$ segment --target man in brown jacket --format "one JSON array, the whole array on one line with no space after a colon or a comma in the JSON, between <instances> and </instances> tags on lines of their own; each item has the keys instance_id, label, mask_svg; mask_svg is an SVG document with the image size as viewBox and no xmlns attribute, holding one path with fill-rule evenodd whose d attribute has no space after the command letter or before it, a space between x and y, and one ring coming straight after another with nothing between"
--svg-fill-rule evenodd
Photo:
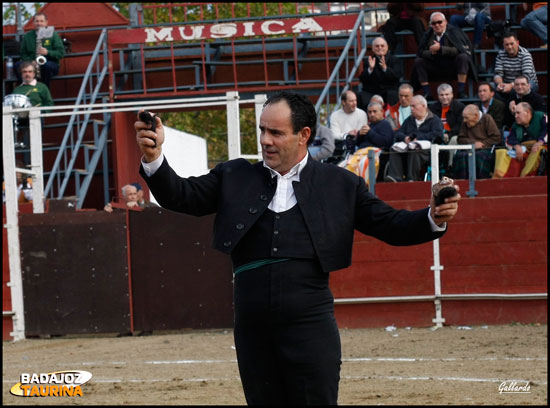
<instances>
[{"instance_id":1,"label":"man in brown jacket","mask_svg":"<svg viewBox=\"0 0 550 408\"><path fill-rule=\"evenodd\" d=\"M490 115L482 113L477 105L471 104L465 107L463 111L463 121L458 136L457 141L458 145L473 144L475 148L476 168L476 178L489 178L494 167L494 161L493 146L501 143L501 134L494 120ZM455 178L468 178L468 156L469 152L466 150L460 150L454 155L452 172Z\"/></svg>"}]
</instances>

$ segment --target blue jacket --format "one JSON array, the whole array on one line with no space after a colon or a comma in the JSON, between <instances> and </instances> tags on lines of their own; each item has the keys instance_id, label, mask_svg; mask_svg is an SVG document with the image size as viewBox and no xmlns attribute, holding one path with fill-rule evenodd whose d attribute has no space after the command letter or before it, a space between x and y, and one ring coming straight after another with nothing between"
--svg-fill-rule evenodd
<instances>
[{"instance_id":1,"label":"blue jacket","mask_svg":"<svg viewBox=\"0 0 550 408\"><path fill-rule=\"evenodd\" d=\"M436 144L441 144L443 140L443 124L440 118L435 115L430 111L428 111L428 116L421 126L417 127L415 119L413 115L409 116L403 123L403 124L399 129L395 131L395 141L397 142L404 141L405 137L408 136L412 139L421 140L427 140Z\"/></svg>"},{"instance_id":2,"label":"blue jacket","mask_svg":"<svg viewBox=\"0 0 550 408\"><path fill-rule=\"evenodd\" d=\"M357 141L357 145L359 149L372 146L376 147L389 149L394 142L394 133L391 124L385 119L381 121L370 125L370 130L366 135L362 135L358 136Z\"/></svg>"}]
</instances>

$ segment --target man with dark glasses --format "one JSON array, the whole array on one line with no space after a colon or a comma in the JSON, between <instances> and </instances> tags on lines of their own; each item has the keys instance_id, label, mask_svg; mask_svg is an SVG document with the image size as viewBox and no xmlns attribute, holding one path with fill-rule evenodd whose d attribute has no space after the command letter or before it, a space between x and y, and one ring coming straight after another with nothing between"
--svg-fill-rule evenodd
<instances>
[{"instance_id":1,"label":"man with dark glasses","mask_svg":"<svg viewBox=\"0 0 550 408\"><path fill-rule=\"evenodd\" d=\"M449 81L455 79L455 75L449 76L449 72L455 73L458 80L458 99L466 99L465 86L468 74L472 75L474 80L477 81L477 73L473 57L473 47L468 37L461 29L448 24L444 14L440 12L433 12L430 17L430 29L425 33L420 45L414 65L411 81L421 84L425 96L428 100L433 99L430 93L429 78Z\"/></svg>"}]
</instances>

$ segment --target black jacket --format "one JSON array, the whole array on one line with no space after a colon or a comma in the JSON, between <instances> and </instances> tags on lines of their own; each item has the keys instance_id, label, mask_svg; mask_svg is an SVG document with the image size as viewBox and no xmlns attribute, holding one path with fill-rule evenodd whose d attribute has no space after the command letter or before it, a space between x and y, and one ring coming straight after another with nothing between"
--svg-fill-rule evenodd
<instances>
[{"instance_id":1,"label":"black jacket","mask_svg":"<svg viewBox=\"0 0 550 408\"><path fill-rule=\"evenodd\" d=\"M388 53L385 57L387 68L385 72L382 70L379 57L376 57L377 62L371 74L368 71L369 64L368 63L368 58L365 58L363 63L364 69L359 78L362 84L362 90L374 93L379 93L384 89L395 89L397 90L400 84L400 79L402 75L401 62L395 57Z\"/></svg>"},{"instance_id":2,"label":"black jacket","mask_svg":"<svg viewBox=\"0 0 550 408\"><path fill-rule=\"evenodd\" d=\"M436 116L430 111L428 109L428 116L424 122L418 128L417 126L415 117L411 114L403 123L399 129L395 131L395 141L397 142L404 141L405 137L408 136L412 139L421 140L426 140L438 144L442 143L443 133L443 125L440 118Z\"/></svg>"},{"instance_id":3,"label":"black jacket","mask_svg":"<svg viewBox=\"0 0 550 408\"><path fill-rule=\"evenodd\" d=\"M445 34L446 42L447 45L441 47L440 51L436 55L435 57L440 56L455 56L457 52L460 53L466 53L469 57L469 66L471 74L471 78L476 82L478 81L477 74L477 70L473 56L473 47L471 42L466 34L461 29L448 24ZM429 59L434 58L429 49L435 38L433 28L429 28L425 33L419 46L417 57L421 57Z\"/></svg>"},{"instance_id":4,"label":"black jacket","mask_svg":"<svg viewBox=\"0 0 550 408\"><path fill-rule=\"evenodd\" d=\"M428 207L417 211L397 210L370 194L363 179L346 170L334 165L316 162L310 157L300 176L300 182L293 182L295 194L323 271L327 272L348 267L351 263L354 229L393 245L415 245L442 237L443 232L432 232L428 218ZM213 247L229 255L241 239L264 212L273 198L276 188L276 178L272 179L269 170L263 167L263 162L252 164L242 158L219 164L207 174L199 177L180 178L170 167L165 159L160 167L151 177L147 177L141 166L140 173L161 206L170 210L197 216L216 213L214 228Z\"/></svg>"},{"instance_id":5,"label":"black jacket","mask_svg":"<svg viewBox=\"0 0 550 408\"><path fill-rule=\"evenodd\" d=\"M452 99L449 110L446 116L446 120L451 128L450 135L458 135L463 121L462 113L465 107L465 105L459 101ZM437 101L432 106L430 109L433 113L441 119L442 109L441 102Z\"/></svg>"}]
</instances>

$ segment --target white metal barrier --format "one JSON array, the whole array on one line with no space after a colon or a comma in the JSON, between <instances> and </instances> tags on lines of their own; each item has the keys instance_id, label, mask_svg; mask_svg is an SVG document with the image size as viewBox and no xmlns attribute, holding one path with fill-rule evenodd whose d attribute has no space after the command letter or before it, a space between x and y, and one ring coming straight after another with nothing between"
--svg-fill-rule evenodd
<instances>
[{"instance_id":1,"label":"white metal barrier","mask_svg":"<svg viewBox=\"0 0 550 408\"><path fill-rule=\"evenodd\" d=\"M54 106L48 108L53 113L42 113L40 107L22 108L15 109L3 106L3 160L5 184L6 208L6 223L3 227L7 229L10 276L9 288L11 292L12 310L3 312L3 316L12 316L13 330L10 334L15 340L25 339L24 309L19 236L18 216L19 210L18 205L16 172L32 175L33 183L33 213L44 213L44 191L42 153L42 131L40 118L111 112L137 111L136 105L143 109L156 111L177 108L193 108L226 105L229 153L229 159L234 159L240 157L251 159L261 159L261 149L259 139L259 126L257 128L257 139L258 153L254 155L241 155L239 104L255 104L255 109L257 125L259 124L259 117L267 95L256 95L255 99L245 100L240 100L237 92L228 92L225 96L162 100L144 100L137 104L136 101L98 104ZM16 167L14 139L13 116L21 112L29 112L30 129L31 170Z\"/></svg>"}]
</instances>

